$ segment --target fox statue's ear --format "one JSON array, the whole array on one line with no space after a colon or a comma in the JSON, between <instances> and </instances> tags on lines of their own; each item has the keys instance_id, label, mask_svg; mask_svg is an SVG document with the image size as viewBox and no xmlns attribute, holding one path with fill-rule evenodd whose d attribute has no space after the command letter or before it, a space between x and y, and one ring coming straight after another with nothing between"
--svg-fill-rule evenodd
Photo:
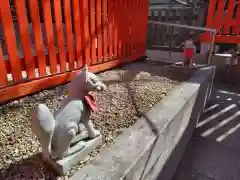
<instances>
[{"instance_id":1,"label":"fox statue's ear","mask_svg":"<svg viewBox=\"0 0 240 180\"><path fill-rule=\"evenodd\" d=\"M88 67L86 63L84 67L83 66L83 71L86 72L88 72Z\"/></svg>"},{"instance_id":2,"label":"fox statue's ear","mask_svg":"<svg viewBox=\"0 0 240 180\"><path fill-rule=\"evenodd\" d=\"M83 72L85 77L85 81L89 80L88 79L88 67L86 63L85 66L83 68Z\"/></svg>"}]
</instances>

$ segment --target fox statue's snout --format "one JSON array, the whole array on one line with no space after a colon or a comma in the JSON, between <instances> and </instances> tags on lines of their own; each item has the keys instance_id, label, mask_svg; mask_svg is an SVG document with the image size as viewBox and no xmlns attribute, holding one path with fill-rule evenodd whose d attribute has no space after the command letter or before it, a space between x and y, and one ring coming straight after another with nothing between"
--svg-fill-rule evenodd
<instances>
[{"instance_id":1,"label":"fox statue's snout","mask_svg":"<svg viewBox=\"0 0 240 180\"><path fill-rule=\"evenodd\" d=\"M97 89L99 91L106 91L107 90L107 86L105 84L101 83L101 85L97 86L96 90Z\"/></svg>"}]
</instances>

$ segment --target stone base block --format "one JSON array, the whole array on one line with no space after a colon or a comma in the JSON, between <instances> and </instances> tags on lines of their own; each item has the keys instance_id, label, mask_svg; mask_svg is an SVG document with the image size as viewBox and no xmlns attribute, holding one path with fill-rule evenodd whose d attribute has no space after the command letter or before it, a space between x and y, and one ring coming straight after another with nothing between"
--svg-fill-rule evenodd
<instances>
[{"instance_id":1,"label":"stone base block","mask_svg":"<svg viewBox=\"0 0 240 180\"><path fill-rule=\"evenodd\" d=\"M80 151L72 155L59 160L45 159L43 159L44 162L51 166L58 174L62 176L66 174L71 168L75 166L86 158L91 152L102 144L102 136L98 136L98 137L86 141L86 146Z\"/></svg>"}]
</instances>

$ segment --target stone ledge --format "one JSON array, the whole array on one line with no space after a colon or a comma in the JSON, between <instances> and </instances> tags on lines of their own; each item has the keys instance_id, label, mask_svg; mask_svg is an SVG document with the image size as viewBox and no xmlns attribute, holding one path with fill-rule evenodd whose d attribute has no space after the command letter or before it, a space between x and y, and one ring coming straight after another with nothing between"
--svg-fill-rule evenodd
<instances>
[{"instance_id":1,"label":"stone ledge","mask_svg":"<svg viewBox=\"0 0 240 180\"><path fill-rule=\"evenodd\" d=\"M88 164L73 175L69 180L117 180L121 179L130 180L138 180L142 178L155 180L158 176L160 179L169 180L174 173L195 127L201 113L210 95L213 78L215 71L215 67L211 66L206 66L198 69L188 81L180 85L175 89L165 98L157 104L147 113L145 118L143 117L138 120L134 125L123 132L109 148L103 148L98 156ZM153 125L157 131L157 135L153 133L149 125Z\"/></svg>"}]
</instances>

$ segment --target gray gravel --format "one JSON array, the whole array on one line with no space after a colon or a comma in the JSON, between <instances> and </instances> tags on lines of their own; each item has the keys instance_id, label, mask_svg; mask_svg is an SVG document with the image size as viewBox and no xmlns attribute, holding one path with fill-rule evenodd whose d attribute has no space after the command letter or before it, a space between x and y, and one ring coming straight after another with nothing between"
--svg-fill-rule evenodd
<instances>
[{"instance_id":1,"label":"gray gravel","mask_svg":"<svg viewBox=\"0 0 240 180\"><path fill-rule=\"evenodd\" d=\"M141 113L147 112L154 104L158 102L164 97L178 84L188 78L191 73L184 73L181 68L169 68L157 63L149 62L138 62L116 69L108 71L98 74L108 86L108 91L98 94L97 98L99 106L99 112L92 115L92 119L96 127L101 130L104 139L102 147L109 145L124 129L132 125L141 115ZM37 103L45 103L53 112L59 107L60 103L66 94L66 89L67 85L63 85L49 90L45 90L39 93L7 104L0 107L0 129L0 179L9 180L22 179L26 180L33 179L65 179L90 160L99 152L99 149L95 150L87 162L82 162L77 166L65 177L57 177L43 166L38 154L41 149L36 137L31 131L29 121L30 115Z\"/></svg>"}]
</instances>

